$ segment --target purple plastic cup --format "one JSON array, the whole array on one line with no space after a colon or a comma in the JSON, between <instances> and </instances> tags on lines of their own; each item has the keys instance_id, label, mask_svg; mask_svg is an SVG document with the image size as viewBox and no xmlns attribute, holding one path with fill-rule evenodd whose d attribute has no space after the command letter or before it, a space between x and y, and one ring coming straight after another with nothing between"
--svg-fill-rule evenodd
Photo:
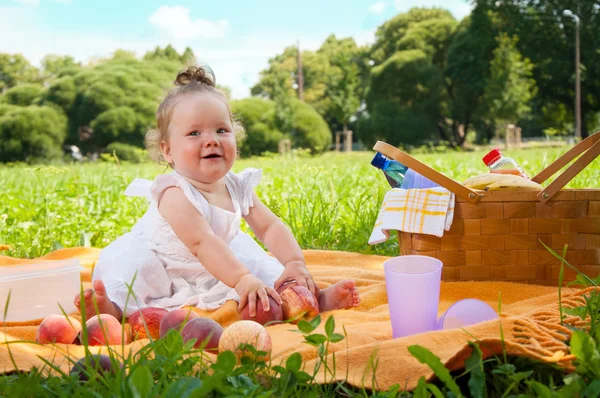
<instances>
[{"instance_id":1,"label":"purple plastic cup","mask_svg":"<svg viewBox=\"0 0 600 398\"><path fill-rule=\"evenodd\" d=\"M436 330L440 290L442 262L435 258L418 255L406 255L389 259L383 263L393 338L401 337Z\"/></svg>"},{"instance_id":2,"label":"purple plastic cup","mask_svg":"<svg viewBox=\"0 0 600 398\"><path fill-rule=\"evenodd\" d=\"M456 302L446 310L446 312L439 318L437 328L439 330L451 329L456 328L460 328L486 321L499 318L495 310L485 302L475 299L464 299Z\"/></svg>"}]
</instances>

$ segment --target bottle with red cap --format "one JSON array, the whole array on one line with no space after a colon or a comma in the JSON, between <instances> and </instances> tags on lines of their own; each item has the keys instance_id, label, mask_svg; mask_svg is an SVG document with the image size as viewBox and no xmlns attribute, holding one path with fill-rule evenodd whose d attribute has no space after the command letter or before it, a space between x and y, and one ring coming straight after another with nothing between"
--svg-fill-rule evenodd
<instances>
[{"instance_id":1,"label":"bottle with red cap","mask_svg":"<svg viewBox=\"0 0 600 398\"><path fill-rule=\"evenodd\" d=\"M483 161L490 169L490 173L507 174L511 174L519 176L529 180L529 178L527 175L515 161L514 159L507 157L503 156L498 149L493 149L487 154L483 157Z\"/></svg>"}]
</instances>

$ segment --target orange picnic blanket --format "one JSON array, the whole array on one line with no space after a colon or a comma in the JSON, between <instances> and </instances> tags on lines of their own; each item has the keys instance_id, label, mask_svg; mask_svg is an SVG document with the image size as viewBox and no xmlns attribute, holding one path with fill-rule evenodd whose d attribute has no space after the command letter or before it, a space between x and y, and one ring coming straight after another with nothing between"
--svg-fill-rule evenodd
<instances>
[{"instance_id":1,"label":"orange picnic blanket","mask_svg":"<svg viewBox=\"0 0 600 398\"><path fill-rule=\"evenodd\" d=\"M336 282L342 277L355 279L361 297L361 305L355 309L332 311L336 322L336 332L341 333L344 325L348 338L329 347L335 354L336 377L358 387L387 389L396 383L412 391L422 375L431 380L434 375L427 365L421 363L409 353L407 348L412 345L421 345L433 352L451 370L461 369L470 354L468 342L478 340L485 358L502 354L500 323L504 334L505 348L509 355L525 356L542 361L555 363L572 371L572 357L565 342L570 336L569 329L560 325L557 288L506 282L442 282L439 311L440 315L453 303L464 298L481 299L496 309L500 293L502 302L502 319L480 323L466 328L431 332L393 340L388 308L384 275L382 265L387 257L343 252L308 250L304 252L309 269L322 288ZM67 372L71 363L65 359L65 354L76 360L84 355L83 347L75 345L40 346L23 342L10 344L10 354L5 341L35 340L36 326L41 320L3 326L0 330L0 372L10 372L16 369L25 370L44 365L40 357L53 362ZM306 369L313 369L318 355L315 348L303 343L302 335L293 331L296 325L282 324L267 327L273 341L272 364L279 364L294 352L300 352L305 361ZM93 248L58 249L43 258L47 260L77 257L86 268L82 273L82 279L89 284L91 271L100 250ZM235 302L227 302L224 306L213 312L198 312L219 321L224 327L239 319ZM563 288L563 304L570 306L581 305L583 292ZM30 263L34 261L0 256L0 265ZM140 349L149 340L139 340L125 347L126 351ZM323 321L317 331L323 333L324 325L329 313L322 314ZM565 322L573 324L580 322L580 318L568 317ZM94 352L104 351L107 347L89 347ZM374 357L378 366L373 370Z\"/></svg>"}]
</instances>

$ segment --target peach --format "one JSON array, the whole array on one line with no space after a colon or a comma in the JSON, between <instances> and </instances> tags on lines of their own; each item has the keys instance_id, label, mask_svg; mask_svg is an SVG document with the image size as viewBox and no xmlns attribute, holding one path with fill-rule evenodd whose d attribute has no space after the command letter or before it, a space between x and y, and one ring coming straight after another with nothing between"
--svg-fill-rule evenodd
<instances>
[{"instance_id":1,"label":"peach","mask_svg":"<svg viewBox=\"0 0 600 398\"><path fill-rule=\"evenodd\" d=\"M160 324L163 318L169 311L165 309L157 307L145 307L136 311L129 316L127 321L131 328L131 332L134 340L149 338L150 337L155 340L160 337ZM147 332L151 335L149 337Z\"/></svg>"},{"instance_id":2,"label":"peach","mask_svg":"<svg viewBox=\"0 0 600 398\"><path fill-rule=\"evenodd\" d=\"M262 300L257 300L256 313L256 317L251 317L249 313L249 307L247 304L242 311L241 318L244 320L252 320L264 325L268 323L273 324L281 322L283 319L283 315L282 306L275 301L270 295L268 298L270 307L268 312L263 310Z\"/></svg>"},{"instance_id":3,"label":"peach","mask_svg":"<svg viewBox=\"0 0 600 398\"><path fill-rule=\"evenodd\" d=\"M74 364L70 371L70 375L76 375L80 381L89 381L88 373L92 375L96 374L102 374L107 373L113 375L115 374L115 370L112 365L111 359L108 355L100 354L94 354L80 359ZM122 364L118 364L122 367Z\"/></svg>"},{"instance_id":4,"label":"peach","mask_svg":"<svg viewBox=\"0 0 600 398\"><path fill-rule=\"evenodd\" d=\"M287 282L282 285L277 289L276 290L279 295L286 289L292 286L298 286L297 282L293 281L291 282Z\"/></svg>"},{"instance_id":5,"label":"peach","mask_svg":"<svg viewBox=\"0 0 600 398\"><path fill-rule=\"evenodd\" d=\"M107 314L100 314L92 317L86 323L86 328L88 336L88 344L92 346L99 345L114 345L121 344L122 338L124 338L124 343L126 344L130 342L129 335L124 330L119 321L111 315Z\"/></svg>"},{"instance_id":6,"label":"peach","mask_svg":"<svg viewBox=\"0 0 600 398\"><path fill-rule=\"evenodd\" d=\"M195 318L187 322L181 332L184 342L194 338L197 339L194 345L194 348L200 348L204 341L208 339L204 349L209 352L217 353L220 339L224 329L219 323L209 318L204 318L201 317Z\"/></svg>"},{"instance_id":7,"label":"peach","mask_svg":"<svg viewBox=\"0 0 600 398\"><path fill-rule=\"evenodd\" d=\"M247 344L252 345L258 351L267 352L266 356L262 356L254 358L258 360L268 360L272 349L272 343L271 338L266 328L257 322L249 320L242 320L234 323L227 327L223 332L220 339L218 347L220 353L226 351L231 351L235 354L239 361L243 357L248 357L254 360L252 353L246 349L242 349L239 345Z\"/></svg>"},{"instance_id":8,"label":"peach","mask_svg":"<svg viewBox=\"0 0 600 398\"><path fill-rule=\"evenodd\" d=\"M44 344L49 343L55 343L72 344L81 330L82 326L80 321L71 317L66 317L63 315L53 314L47 316L39 325L36 331L36 342Z\"/></svg>"},{"instance_id":9,"label":"peach","mask_svg":"<svg viewBox=\"0 0 600 398\"><path fill-rule=\"evenodd\" d=\"M160 323L159 330L159 337L161 338L165 336L171 329L175 329L179 331L189 320L194 319L200 317L190 308L178 308L170 311L164 315Z\"/></svg>"},{"instance_id":10,"label":"peach","mask_svg":"<svg viewBox=\"0 0 600 398\"><path fill-rule=\"evenodd\" d=\"M309 320L315 317L319 312L319 305L315 295L310 292L306 287L295 285L289 286L281 291L280 296L282 300L282 304L283 316L285 320L293 319L293 324L303 318Z\"/></svg>"}]
</instances>

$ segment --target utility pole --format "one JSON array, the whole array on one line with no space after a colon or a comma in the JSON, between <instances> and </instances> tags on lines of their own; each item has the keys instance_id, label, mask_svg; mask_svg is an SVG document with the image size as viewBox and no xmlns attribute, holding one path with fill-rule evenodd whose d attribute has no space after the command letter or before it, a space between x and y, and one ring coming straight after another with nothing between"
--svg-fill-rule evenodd
<instances>
[{"instance_id":1,"label":"utility pole","mask_svg":"<svg viewBox=\"0 0 600 398\"><path fill-rule=\"evenodd\" d=\"M582 138L581 119L581 110L580 67L580 18L570 10L564 10L562 15L573 17L575 21L576 25L575 59L576 84L575 91L576 91L575 98L575 120L576 122L575 137L578 141Z\"/></svg>"},{"instance_id":2,"label":"utility pole","mask_svg":"<svg viewBox=\"0 0 600 398\"><path fill-rule=\"evenodd\" d=\"M301 53L299 40L298 39L297 49L298 53L297 58L297 68L298 70L297 75L298 93L298 97L302 102L303 100L303 70Z\"/></svg>"},{"instance_id":3,"label":"utility pole","mask_svg":"<svg viewBox=\"0 0 600 398\"><path fill-rule=\"evenodd\" d=\"M576 129L576 139L582 139L581 109L580 76L580 20L577 16L576 23L576 81Z\"/></svg>"}]
</instances>

